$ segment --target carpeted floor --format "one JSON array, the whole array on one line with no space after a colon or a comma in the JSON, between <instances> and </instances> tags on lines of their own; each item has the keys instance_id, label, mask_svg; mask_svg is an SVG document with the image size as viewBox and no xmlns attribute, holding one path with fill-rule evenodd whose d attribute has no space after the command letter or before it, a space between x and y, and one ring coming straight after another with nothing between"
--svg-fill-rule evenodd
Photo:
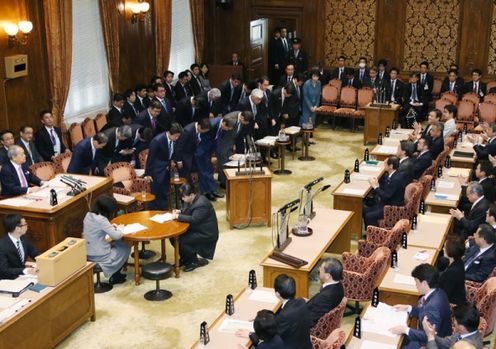
<instances>
[{"instance_id":1,"label":"carpeted floor","mask_svg":"<svg viewBox=\"0 0 496 349\"><path fill-rule=\"evenodd\" d=\"M96 295L96 322L87 322L61 343L57 348L189 348L199 335L199 326L202 321L212 322L224 308L226 294L236 295L247 283L249 269L256 269L258 282L262 283L260 262L272 248L271 229L264 226L251 226L242 230L230 230L226 221L225 208L225 199L220 199L215 204L220 230L220 235L214 260L207 266L188 273L182 273L179 279L173 277L161 282L161 287L169 290L174 294L171 299L161 302L149 302L142 297L145 292L155 287L155 282L146 279L139 287L131 281L116 286L108 293ZM318 159L312 162L292 161L290 154L286 154L287 168L294 172L290 176L274 176L272 182L272 207L274 211L285 203L297 198L303 185L320 176L325 177L325 182L335 187L341 180L346 168L352 170L354 159L363 157L362 133L351 133L347 131L336 131L320 127L314 135L317 144L310 147L310 153ZM316 206L332 207L332 197L329 190L316 198ZM343 324L346 328L351 326L352 318L345 318ZM311 287L311 295L318 290L319 285L316 281ZM159 252L159 243L153 243L149 248ZM132 268L128 268L128 279L132 280ZM168 256L172 256L172 250L168 244ZM276 162L271 166L276 169Z\"/></svg>"}]
</instances>

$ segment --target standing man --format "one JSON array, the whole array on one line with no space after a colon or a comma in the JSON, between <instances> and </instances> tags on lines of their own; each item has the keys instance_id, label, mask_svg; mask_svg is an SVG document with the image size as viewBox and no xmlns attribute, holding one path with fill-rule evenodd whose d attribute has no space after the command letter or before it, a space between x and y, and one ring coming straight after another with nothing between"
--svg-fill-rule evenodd
<instances>
[{"instance_id":1,"label":"standing man","mask_svg":"<svg viewBox=\"0 0 496 349\"><path fill-rule=\"evenodd\" d=\"M427 114L429 104L432 100L432 93L434 82L434 78L429 72L429 64L427 61L420 62L420 65L419 83L420 87L423 92L424 101L423 108L423 115Z\"/></svg>"},{"instance_id":2,"label":"standing man","mask_svg":"<svg viewBox=\"0 0 496 349\"><path fill-rule=\"evenodd\" d=\"M482 71L479 69L473 69L472 72L472 81L468 82L464 85L463 93L467 93L472 92L479 96L482 102L482 100L486 91L486 85L485 83L481 81L482 75Z\"/></svg>"},{"instance_id":3,"label":"standing man","mask_svg":"<svg viewBox=\"0 0 496 349\"><path fill-rule=\"evenodd\" d=\"M121 119L124 113L124 112L123 108L125 103L125 99L123 95L119 94L114 94L112 102L112 106L107 115L107 123L118 124L121 122Z\"/></svg>"},{"instance_id":4,"label":"standing man","mask_svg":"<svg viewBox=\"0 0 496 349\"><path fill-rule=\"evenodd\" d=\"M337 61L338 65L337 66L334 70L331 75L331 79L335 79L342 80L344 85L345 80L346 82L347 80L347 76L346 57L342 55L338 57Z\"/></svg>"},{"instance_id":5,"label":"standing man","mask_svg":"<svg viewBox=\"0 0 496 349\"><path fill-rule=\"evenodd\" d=\"M149 107L142 111L134 122L152 130L153 137L167 130L168 123L168 119L163 119L161 112L162 107L159 101L155 100L150 102Z\"/></svg>"},{"instance_id":6,"label":"standing man","mask_svg":"<svg viewBox=\"0 0 496 349\"><path fill-rule=\"evenodd\" d=\"M172 107L169 103L166 98L166 92L165 87L161 84L155 84L153 88L154 94L154 101L158 101L160 103L161 109L158 119L165 130L168 130L174 118Z\"/></svg>"},{"instance_id":7,"label":"standing man","mask_svg":"<svg viewBox=\"0 0 496 349\"><path fill-rule=\"evenodd\" d=\"M241 95L241 76L238 74L233 74L229 80L222 82L220 86L222 106L223 114L233 111L238 103Z\"/></svg>"},{"instance_id":8,"label":"standing man","mask_svg":"<svg viewBox=\"0 0 496 349\"><path fill-rule=\"evenodd\" d=\"M386 91L387 101L396 104L403 104L404 87L404 83L399 79L398 80L399 70L393 67L390 71L390 80L386 84Z\"/></svg>"},{"instance_id":9,"label":"standing man","mask_svg":"<svg viewBox=\"0 0 496 349\"><path fill-rule=\"evenodd\" d=\"M33 141L33 135L34 131L31 126L22 126L20 129L20 134L19 140L15 143L20 146L24 149L27 158L26 163L28 167L35 163L42 162L43 159L36 148L35 144Z\"/></svg>"},{"instance_id":10,"label":"standing man","mask_svg":"<svg viewBox=\"0 0 496 349\"><path fill-rule=\"evenodd\" d=\"M35 137L35 144L37 149L45 161L52 161L54 157L62 153L67 152L71 152L65 146L62 140L62 136L61 129L54 126L54 120L51 112L47 110L40 111L40 119L43 126L36 132Z\"/></svg>"},{"instance_id":11,"label":"standing man","mask_svg":"<svg viewBox=\"0 0 496 349\"><path fill-rule=\"evenodd\" d=\"M295 71L297 75L306 72L308 68L308 58L306 52L301 50L301 38L294 38L292 41L292 49L289 51L288 62L293 64L295 67Z\"/></svg>"},{"instance_id":12,"label":"standing man","mask_svg":"<svg viewBox=\"0 0 496 349\"><path fill-rule=\"evenodd\" d=\"M275 70L275 76L280 77L285 68L288 61L289 52L290 48L290 43L287 37L287 27L280 27L280 38L274 42L275 52L275 62L274 66ZM275 80L279 82L279 79Z\"/></svg>"},{"instance_id":13,"label":"standing man","mask_svg":"<svg viewBox=\"0 0 496 349\"><path fill-rule=\"evenodd\" d=\"M496 266L496 249L495 245L496 239L496 233L493 227L487 223L483 223L478 228L474 236L474 245L468 248L463 258L465 271L465 279L476 282L484 282L488 277Z\"/></svg>"},{"instance_id":14,"label":"standing man","mask_svg":"<svg viewBox=\"0 0 496 349\"><path fill-rule=\"evenodd\" d=\"M170 173L171 169L176 168L174 157L176 142L183 131L182 126L176 123L172 123L170 130L162 133L158 135L151 141L146 165L145 176L151 181L151 190L156 198L148 207L152 210L168 210L168 202L167 198L169 189Z\"/></svg>"},{"instance_id":15,"label":"standing man","mask_svg":"<svg viewBox=\"0 0 496 349\"><path fill-rule=\"evenodd\" d=\"M118 162L124 160L123 157L133 154L134 150L130 146L129 142L126 142L132 137L132 131L130 125L123 125L125 126L116 127L105 130L103 133L107 138L107 142L101 149L98 158L98 170L101 176L102 175L106 166L110 163Z\"/></svg>"},{"instance_id":16,"label":"standing man","mask_svg":"<svg viewBox=\"0 0 496 349\"><path fill-rule=\"evenodd\" d=\"M108 138L106 134L101 132L95 135L95 136L87 138L77 144L72 155L69 165L67 169L67 173L86 175L90 175L90 174L103 176L105 174L99 172L98 165L99 157L101 156L100 151L107 144Z\"/></svg>"},{"instance_id":17,"label":"standing man","mask_svg":"<svg viewBox=\"0 0 496 349\"><path fill-rule=\"evenodd\" d=\"M197 96L203 91L203 87L199 78L200 72L200 66L195 63L190 66L190 70L192 74L192 78L190 82L189 83L193 96Z\"/></svg>"}]
</instances>

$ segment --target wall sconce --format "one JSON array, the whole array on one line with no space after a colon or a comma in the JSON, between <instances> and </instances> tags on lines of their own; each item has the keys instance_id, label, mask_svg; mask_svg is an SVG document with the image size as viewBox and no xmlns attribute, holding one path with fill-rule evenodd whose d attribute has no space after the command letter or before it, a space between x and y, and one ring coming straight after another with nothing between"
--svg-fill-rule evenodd
<instances>
[{"instance_id":1,"label":"wall sconce","mask_svg":"<svg viewBox=\"0 0 496 349\"><path fill-rule=\"evenodd\" d=\"M132 14L131 21L133 24L138 22L139 21L143 22L145 19L145 17L150 8L150 4L147 2L143 0L139 0L139 2L137 3L132 4L130 7Z\"/></svg>"},{"instance_id":2,"label":"wall sconce","mask_svg":"<svg viewBox=\"0 0 496 349\"><path fill-rule=\"evenodd\" d=\"M28 21L20 21L18 24L10 23L5 24L4 29L5 32L8 36L8 47L11 48L18 44L25 45L27 44L29 35L33 28L32 22ZM17 38L17 34L20 30L23 34L22 38L20 39Z\"/></svg>"}]
</instances>

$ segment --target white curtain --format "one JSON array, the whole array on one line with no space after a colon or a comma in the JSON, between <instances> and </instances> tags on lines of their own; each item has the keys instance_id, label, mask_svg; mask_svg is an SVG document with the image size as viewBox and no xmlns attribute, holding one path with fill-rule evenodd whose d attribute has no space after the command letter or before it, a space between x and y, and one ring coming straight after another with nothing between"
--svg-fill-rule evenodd
<instances>
[{"instance_id":1,"label":"white curtain","mask_svg":"<svg viewBox=\"0 0 496 349\"><path fill-rule=\"evenodd\" d=\"M190 7L189 0L172 0L172 20L171 43L171 51L170 56L169 69L175 73L176 80L179 72L189 69L190 65L195 62L195 54Z\"/></svg>"}]
</instances>

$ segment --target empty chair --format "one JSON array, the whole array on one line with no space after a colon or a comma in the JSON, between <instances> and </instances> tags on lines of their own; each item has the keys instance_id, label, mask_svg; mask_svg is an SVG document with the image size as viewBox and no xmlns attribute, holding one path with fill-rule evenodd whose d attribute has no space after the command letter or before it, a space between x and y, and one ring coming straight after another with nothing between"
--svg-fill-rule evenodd
<instances>
[{"instance_id":1,"label":"empty chair","mask_svg":"<svg viewBox=\"0 0 496 349\"><path fill-rule=\"evenodd\" d=\"M458 102L458 98L456 94L452 92L446 92L441 95L441 99L446 100L451 102L451 104L456 104Z\"/></svg>"},{"instance_id":2,"label":"empty chair","mask_svg":"<svg viewBox=\"0 0 496 349\"><path fill-rule=\"evenodd\" d=\"M41 162L31 165L29 168L32 173L43 181L48 181L53 178L54 178L56 173L55 166L53 162Z\"/></svg>"},{"instance_id":3,"label":"empty chair","mask_svg":"<svg viewBox=\"0 0 496 349\"><path fill-rule=\"evenodd\" d=\"M445 99L439 99L435 101L435 109L439 109L437 110L443 111L445 106L447 105L454 104L450 101ZM442 121L444 121L443 119Z\"/></svg>"},{"instance_id":4,"label":"empty chair","mask_svg":"<svg viewBox=\"0 0 496 349\"><path fill-rule=\"evenodd\" d=\"M68 153L66 152L56 156L53 158L53 162L55 167L55 171L57 174L60 173L66 173L70 162L71 161L72 153Z\"/></svg>"},{"instance_id":5,"label":"empty chair","mask_svg":"<svg viewBox=\"0 0 496 349\"><path fill-rule=\"evenodd\" d=\"M156 280L156 286L155 290L148 291L144 294L144 298L151 301L159 301L168 299L172 297L172 293L167 290L160 289L160 280L165 280L171 275L173 268L172 264L161 262L151 262L153 263L146 264L142 266L142 277L152 280Z\"/></svg>"},{"instance_id":6,"label":"empty chair","mask_svg":"<svg viewBox=\"0 0 496 349\"><path fill-rule=\"evenodd\" d=\"M474 117L475 111L475 107L474 103L468 100L463 100L458 103L457 125L458 129L463 129L465 124L467 124L467 127L471 129L473 128Z\"/></svg>"},{"instance_id":7,"label":"empty chair","mask_svg":"<svg viewBox=\"0 0 496 349\"><path fill-rule=\"evenodd\" d=\"M443 82L441 79L437 78L435 78L433 83L432 94L433 98L439 98L440 90L441 92L442 82Z\"/></svg>"},{"instance_id":8,"label":"empty chair","mask_svg":"<svg viewBox=\"0 0 496 349\"><path fill-rule=\"evenodd\" d=\"M311 328L310 332L311 336L324 340L330 335L332 331L340 327L346 305L348 300L344 296L339 305L322 316L315 325Z\"/></svg>"},{"instance_id":9,"label":"empty chair","mask_svg":"<svg viewBox=\"0 0 496 349\"><path fill-rule=\"evenodd\" d=\"M338 88L332 85L327 85L323 87L321 99L321 104L316 110L316 115L328 116L332 116L332 114L336 109L338 104L339 96Z\"/></svg>"},{"instance_id":10,"label":"empty chair","mask_svg":"<svg viewBox=\"0 0 496 349\"><path fill-rule=\"evenodd\" d=\"M317 337L310 335L313 349L339 349L345 344L346 340L346 333L343 328L338 328L333 330L329 336L325 339L321 339Z\"/></svg>"},{"instance_id":11,"label":"empty chair","mask_svg":"<svg viewBox=\"0 0 496 349\"><path fill-rule=\"evenodd\" d=\"M339 117L352 118L357 106L357 89L351 86L346 86L341 89L339 108L334 111L333 114L335 117Z\"/></svg>"},{"instance_id":12,"label":"empty chair","mask_svg":"<svg viewBox=\"0 0 496 349\"><path fill-rule=\"evenodd\" d=\"M342 84L342 80L338 79L332 79L331 81L330 79L329 85L336 87L339 93L340 88L341 90Z\"/></svg>"},{"instance_id":13,"label":"empty chair","mask_svg":"<svg viewBox=\"0 0 496 349\"><path fill-rule=\"evenodd\" d=\"M479 121L482 122L486 122L490 124L496 121L496 104L488 102L484 102L479 104Z\"/></svg>"},{"instance_id":14,"label":"empty chair","mask_svg":"<svg viewBox=\"0 0 496 349\"><path fill-rule=\"evenodd\" d=\"M85 118L82 123L82 127L84 136L86 138L94 136L96 134L96 130L94 120L89 118Z\"/></svg>"},{"instance_id":15,"label":"empty chair","mask_svg":"<svg viewBox=\"0 0 496 349\"><path fill-rule=\"evenodd\" d=\"M496 81L489 81L488 83L487 81L486 88L486 94L489 94L489 90L490 92L491 88L496 87Z\"/></svg>"},{"instance_id":16,"label":"empty chair","mask_svg":"<svg viewBox=\"0 0 496 349\"><path fill-rule=\"evenodd\" d=\"M97 132L101 131L102 128L107 124L107 120L105 115L101 113L98 113L94 121L96 129Z\"/></svg>"},{"instance_id":17,"label":"empty chair","mask_svg":"<svg viewBox=\"0 0 496 349\"><path fill-rule=\"evenodd\" d=\"M141 169L146 169L146 165L149 149L144 149L146 150L141 151L138 156L139 158L140 165Z\"/></svg>"},{"instance_id":18,"label":"empty chair","mask_svg":"<svg viewBox=\"0 0 496 349\"><path fill-rule=\"evenodd\" d=\"M480 313L480 316L484 318L487 322L487 326L485 336L491 333L495 325L496 319L496 277L491 277L484 282L481 287L477 288L466 287L467 293L467 298L468 302L475 304Z\"/></svg>"},{"instance_id":19,"label":"empty chair","mask_svg":"<svg viewBox=\"0 0 496 349\"><path fill-rule=\"evenodd\" d=\"M494 93L490 93L492 94L488 94L484 96L484 101L485 103L489 103L496 104L496 94Z\"/></svg>"},{"instance_id":20,"label":"empty chair","mask_svg":"<svg viewBox=\"0 0 496 349\"><path fill-rule=\"evenodd\" d=\"M145 191L150 194L151 190L149 181L143 178L138 178L134 169L128 162L117 162L107 166L104 171L105 176L113 178L113 183L121 183L123 187L113 187L113 192L120 194L133 196L139 194L143 191Z\"/></svg>"},{"instance_id":21,"label":"empty chair","mask_svg":"<svg viewBox=\"0 0 496 349\"><path fill-rule=\"evenodd\" d=\"M384 208L384 218L378 222L380 227L385 228L391 228L401 219L406 219L411 220L414 215L418 214L418 211L423 192L422 184L418 183L409 183L405 189L404 200L404 206L398 206L386 205Z\"/></svg>"},{"instance_id":22,"label":"empty chair","mask_svg":"<svg viewBox=\"0 0 496 349\"><path fill-rule=\"evenodd\" d=\"M400 243L403 233L409 231L410 221L407 219L401 219L390 229L382 228L370 225L367 227L366 234L366 240L358 240L358 254L363 257L368 257L378 248L383 246L388 248L392 251L396 249Z\"/></svg>"},{"instance_id":23,"label":"empty chair","mask_svg":"<svg viewBox=\"0 0 496 349\"><path fill-rule=\"evenodd\" d=\"M68 131L70 136L71 148L72 149L81 141L84 139L83 132L81 125L82 124L74 123L69 127Z\"/></svg>"},{"instance_id":24,"label":"empty chair","mask_svg":"<svg viewBox=\"0 0 496 349\"><path fill-rule=\"evenodd\" d=\"M465 93L462 97L462 101L469 101L473 103L476 109L480 101L480 96L473 92L467 92L469 93Z\"/></svg>"},{"instance_id":25,"label":"empty chair","mask_svg":"<svg viewBox=\"0 0 496 349\"><path fill-rule=\"evenodd\" d=\"M425 199L431 190L432 181L434 177L431 175L424 175L420 178L419 182L422 186L422 197L425 201Z\"/></svg>"},{"instance_id":26,"label":"empty chair","mask_svg":"<svg viewBox=\"0 0 496 349\"><path fill-rule=\"evenodd\" d=\"M364 119L365 115L365 108L368 104L372 102L374 93L372 89L368 88L363 88L358 90L357 110L355 111L354 112L352 116L353 120L353 130L357 129L356 128L355 121L357 119Z\"/></svg>"}]
</instances>

